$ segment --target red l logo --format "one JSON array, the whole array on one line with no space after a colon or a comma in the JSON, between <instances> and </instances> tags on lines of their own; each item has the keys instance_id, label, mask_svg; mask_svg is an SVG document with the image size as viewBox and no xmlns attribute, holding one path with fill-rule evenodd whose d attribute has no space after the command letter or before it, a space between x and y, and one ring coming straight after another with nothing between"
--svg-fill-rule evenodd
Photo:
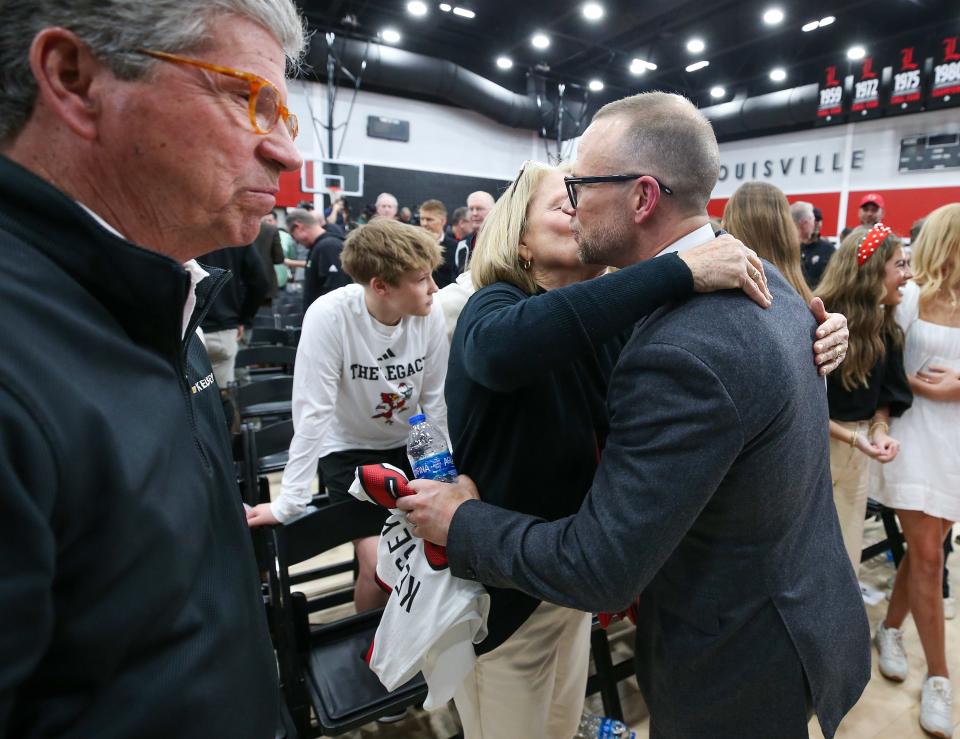
<instances>
[{"instance_id":1,"label":"red l logo","mask_svg":"<svg viewBox=\"0 0 960 739\"><path fill-rule=\"evenodd\" d=\"M839 83L836 77L836 66L830 66L826 68L826 82L825 87L829 88L832 87L839 86Z\"/></svg>"},{"instance_id":2,"label":"red l logo","mask_svg":"<svg viewBox=\"0 0 960 739\"><path fill-rule=\"evenodd\" d=\"M872 71L872 57L867 57L864 62L862 68L862 74L861 78L864 80L870 79L874 79L878 76Z\"/></svg>"},{"instance_id":3,"label":"red l logo","mask_svg":"<svg viewBox=\"0 0 960 739\"><path fill-rule=\"evenodd\" d=\"M958 37L952 37L943 39L944 51L944 61L947 62L960 60L960 54L957 53Z\"/></svg>"},{"instance_id":4,"label":"red l logo","mask_svg":"<svg viewBox=\"0 0 960 739\"><path fill-rule=\"evenodd\" d=\"M901 71L909 71L918 69L918 65L913 61L914 47L908 47L900 50L901 60Z\"/></svg>"}]
</instances>

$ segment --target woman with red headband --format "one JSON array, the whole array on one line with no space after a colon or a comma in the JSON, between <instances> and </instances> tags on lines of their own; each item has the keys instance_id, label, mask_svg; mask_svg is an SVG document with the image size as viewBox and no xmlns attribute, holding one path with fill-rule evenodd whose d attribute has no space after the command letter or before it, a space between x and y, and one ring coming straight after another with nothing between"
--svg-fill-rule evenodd
<instances>
[{"instance_id":1,"label":"woman with red headband","mask_svg":"<svg viewBox=\"0 0 960 739\"><path fill-rule=\"evenodd\" d=\"M850 335L846 360L837 372L828 377L828 400L830 413L831 467L835 500L845 546L855 573L859 569L869 473L869 459L885 463L895 458L900 444L888 434L890 417L900 416L912 404L912 395L903 367L903 333L894 318L894 308L901 302L901 291L912 276L899 239L885 226L878 224L871 229L859 228L848 235L828 265L822 281L815 292L829 305L847 316Z\"/></svg>"},{"instance_id":2,"label":"woman with red headband","mask_svg":"<svg viewBox=\"0 0 960 739\"><path fill-rule=\"evenodd\" d=\"M914 248L915 281L907 286L896 318L905 333L904 363L916 400L912 408L892 425L894 434L905 443L904 454L880 470L875 498L896 510L908 543L908 555L901 561L885 619L878 629L879 668L883 676L900 682L907 678L908 664L902 643L902 625L909 612L913 616L927 663L927 677L923 686L920 717L921 726L929 733L943 737L952 736L952 695L945 653L945 631L942 595L943 541L960 515L960 202L937 208L926 220Z\"/></svg>"}]
</instances>

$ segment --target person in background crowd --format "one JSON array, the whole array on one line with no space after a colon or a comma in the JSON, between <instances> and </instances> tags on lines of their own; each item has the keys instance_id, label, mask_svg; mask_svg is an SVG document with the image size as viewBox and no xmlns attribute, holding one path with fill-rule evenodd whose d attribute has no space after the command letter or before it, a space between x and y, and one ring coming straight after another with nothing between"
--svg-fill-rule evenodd
<instances>
[{"instance_id":1,"label":"person in background crowd","mask_svg":"<svg viewBox=\"0 0 960 739\"><path fill-rule=\"evenodd\" d=\"M468 269L469 258L476 243L477 235L484 221L494 205L494 197L485 191L477 191L470 194L467 199L467 212L472 231L470 235L465 237L458 242L454 260L457 274L461 274Z\"/></svg>"},{"instance_id":2,"label":"person in background crowd","mask_svg":"<svg viewBox=\"0 0 960 739\"><path fill-rule=\"evenodd\" d=\"M953 736L952 693L945 651L944 616L941 583L944 538L950 536L953 523L960 518L960 386L960 203L951 203L932 212L923 225L912 253L915 281L906 285L895 318L906 335L904 363L915 398L913 407L892 423L892 431L905 447L898 457L880 470L875 498L896 510L906 539L908 553L900 563L885 620L879 625L876 638L882 675L899 682L907 678L908 663L902 642L902 622L912 613L928 667L921 698L920 723L923 729L939 737Z\"/></svg>"},{"instance_id":3,"label":"person in background crowd","mask_svg":"<svg viewBox=\"0 0 960 739\"><path fill-rule=\"evenodd\" d=\"M812 288L818 285L829 261L835 252L833 244L825 239L821 239L819 229L817 216L818 210L809 203L802 201L798 201L790 205L790 212L799 235L802 273L808 287ZM822 216L818 222L822 223Z\"/></svg>"},{"instance_id":4,"label":"person in background crowd","mask_svg":"<svg viewBox=\"0 0 960 739\"><path fill-rule=\"evenodd\" d=\"M262 219L260 230L253 244L260 257L269 286L268 290L262 305L270 306L280 290L275 267L284 264L285 255L277 226Z\"/></svg>"},{"instance_id":5,"label":"person in background crowd","mask_svg":"<svg viewBox=\"0 0 960 739\"><path fill-rule=\"evenodd\" d=\"M442 248L444 260L433 275L438 288L442 288L454 281L456 275L454 260L456 248L456 241L446 233L447 211L445 206L440 200L432 199L426 201L419 206L419 219L420 225L434 236Z\"/></svg>"},{"instance_id":6,"label":"person in background crowd","mask_svg":"<svg viewBox=\"0 0 960 739\"><path fill-rule=\"evenodd\" d=\"M350 202L344 197L340 196L335 198L330 206L324 210L325 223L332 223L336 225L346 234L357 225L353 220L351 215Z\"/></svg>"},{"instance_id":7,"label":"person in background crowd","mask_svg":"<svg viewBox=\"0 0 960 739\"><path fill-rule=\"evenodd\" d=\"M736 292L720 292L672 302L640 322L620 355L608 391L610 428L591 489L576 514L553 522L483 503L466 474L454 485L414 479L416 494L398 500L417 536L446 545L451 574L498 587L513 587L552 603L587 610L621 610L637 597L636 674L651 714L651 737L806 737L813 709L827 739L859 697L870 676L869 629L859 590L847 563L831 498L827 462L825 386L810 362L808 342L815 325L805 305L773 266L766 271L775 299L766 311ZM581 139L573 177L566 178L571 222L583 262L625 268L654 256L664 260L714 238L705 211L719 172L719 150L710 124L687 99L654 91L604 105ZM564 490L534 477L521 491L523 498L549 500ZM476 342L458 325L453 347ZM523 367L541 352L527 349L514 355ZM519 445L534 443L537 437L524 436ZM547 464L563 465L560 454ZM764 279L758 268L748 278Z\"/></svg>"},{"instance_id":8,"label":"person in background crowd","mask_svg":"<svg viewBox=\"0 0 960 739\"><path fill-rule=\"evenodd\" d=\"M272 211L263 217L262 221L277 228L284 254L284 261L282 265L274 265L279 290L284 291L288 283L295 280L295 270L304 268L307 262L298 258L297 243L287 231L279 227L275 213Z\"/></svg>"},{"instance_id":9,"label":"person in background crowd","mask_svg":"<svg viewBox=\"0 0 960 739\"><path fill-rule=\"evenodd\" d=\"M372 220L376 215L376 205L373 203L369 203L365 205L361 214L357 219L357 225L364 225Z\"/></svg>"},{"instance_id":10,"label":"person in background crowd","mask_svg":"<svg viewBox=\"0 0 960 739\"><path fill-rule=\"evenodd\" d=\"M473 233L473 227L468 217L468 212L466 207L462 206L455 209L451 216L448 230L456 243Z\"/></svg>"},{"instance_id":11,"label":"person in background crowd","mask_svg":"<svg viewBox=\"0 0 960 739\"><path fill-rule=\"evenodd\" d=\"M279 723L277 666L267 627L255 561L214 376L196 329L229 276L200 268L194 258L225 246L251 244L275 199L281 171L298 171L297 122L286 106L285 69L296 68L306 42L302 22L291 0L2 0L0 31L0 484L0 737L275 737Z\"/></svg>"},{"instance_id":12,"label":"person in background crowd","mask_svg":"<svg viewBox=\"0 0 960 739\"><path fill-rule=\"evenodd\" d=\"M876 224L882 221L885 213L885 203L884 199L880 194L874 193L869 193L861 198L859 206L859 215L860 225L866 228L870 228Z\"/></svg>"},{"instance_id":13,"label":"person in background crowd","mask_svg":"<svg viewBox=\"0 0 960 739\"><path fill-rule=\"evenodd\" d=\"M395 196L390 193L385 192L378 195L375 205L375 218L396 219L398 210L398 202Z\"/></svg>"},{"instance_id":14,"label":"person in background crowd","mask_svg":"<svg viewBox=\"0 0 960 739\"><path fill-rule=\"evenodd\" d=\"M412 212L410 208L404 205L399 211L398 216L398 220L403 223L410 224L413 218Z\"/></svg>"},{"instance_id":15,"label":"person in background crowd","mask_svg":"<svg viewBox=\"0 0 960 739\"><path fill-rule=\"evenodd\" d=\"M830 455L835 503L848 556L854 572L859 570L869 477L869 459L887 464L898 455L900 443L889 435L889 419L902 415L910 406L913 397L903 368L903 333L894 318L894 310L901 300L901 291L912 276L899 239L881 224L870 229L858 228L845 239L830 262L817 291L823 300L848 317L850 335L848 356L838 372L828 378L828 401L830 409Z\"/></svg>"},{"instance_id":16,"label":"person in background crowd","mask_svg":"<svg viewBox=\"0 0 960 739\"><path fill-rule=\"evenodd\" d=\"M412 476L405 449L409 418L420 409L446 435L446 410L443 397L448 351L441 314L431 303L437 289L430 275L442 259L437 241L421 229L383 217L349 234L341 254L344 268L357 282L320 297L305 314L296 360L292 403L294 431L280 496L271 503L257 505L246 514L250 527L289 522L304 512L311 501L310 486L319 465L330 501L354 500L348 492L358 465L390 462ZM375 582L378 536L355 541L358 565L354 602L358 612L385 605L386 596Z\"/></svg>"},{"instance_id":17,"label":"person in background crowd","mask_svg":"<svg viewBox=\"0 0 960 739\"><path fill-rule=\"evenodd\" d=\"M795 219L791 218L792 209L782 191L772 184L761 182L748 182L739 187L727 203L723 215L722 228L745 243L753 245L760 257L766 259L776 266L798 294L809 304L813 299L813 294L805 282L801 273L799 229L795 227Z\"/></svg>"},{"instance_id":18,"label":"person in background crowd","mask_svg":"<svg viewBox=\"0 0 960 739\"><path fill-rule=\"evenodd\" d=\"M305 210L295 209L287 213L286 223L292 237L300 244L310 251L304 267L303 308L304 315L315 299L351 282L349 275L341 267L341 256L345 235L336 224L324 224L319 221L315 214Z\"/></svg>"},{"instance_id":19,"label":"person in background crowd","mask_svg":"<svg viewBox=\"0 0 960 739\"><path fill-rule=\"evenodd\" d=\"M270 287L259 256L252 244L245 247L230 247L213 251L199 258L203 266L231 271L233 278L218 293L201 324L204 334L204 341L218 387L224 392L235 379L234 370L239 341L243 337L245 329L252 328L253 319Z\"/></svg>"}]
</instances>

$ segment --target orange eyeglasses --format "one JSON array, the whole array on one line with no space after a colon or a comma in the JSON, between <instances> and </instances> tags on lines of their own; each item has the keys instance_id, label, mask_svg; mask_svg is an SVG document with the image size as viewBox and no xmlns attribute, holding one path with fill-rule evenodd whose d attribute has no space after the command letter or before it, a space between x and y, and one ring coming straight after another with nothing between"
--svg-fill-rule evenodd
<instances>
[{"instance_id":1,"label":"orange eyeglasses","mask_svg":"<svg viewBox=\"0 0 960 739\"><path fill-rule=\"evenodd\" d=\"M143 49L136 52L164 61L192 66L247 82L249 86L249 99L248 108L250 123L256 133L266 135L272 132L281 118L292 139L296 139L299 130L298 119L281 101L281 94L274 84L258 75L170 53Z\"/></svg>"}]
</instances>

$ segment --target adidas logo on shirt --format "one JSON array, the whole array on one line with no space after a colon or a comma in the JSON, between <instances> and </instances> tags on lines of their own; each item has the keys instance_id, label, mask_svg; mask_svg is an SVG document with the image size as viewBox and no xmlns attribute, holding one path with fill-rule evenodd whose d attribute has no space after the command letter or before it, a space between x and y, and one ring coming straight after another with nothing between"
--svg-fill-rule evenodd
<instances>
[{"instance_id":1,"label":"adidas logo on shirt","mask_svg":"<svg viewBox=\"0 0 960 739\"><path fill-rule=\"evenodd\" d=\"M393 358L396 356L392 350L388 348L387 352L376 360L379 362L385 361L388 359Z\"/></svg>"}]
</instances>

